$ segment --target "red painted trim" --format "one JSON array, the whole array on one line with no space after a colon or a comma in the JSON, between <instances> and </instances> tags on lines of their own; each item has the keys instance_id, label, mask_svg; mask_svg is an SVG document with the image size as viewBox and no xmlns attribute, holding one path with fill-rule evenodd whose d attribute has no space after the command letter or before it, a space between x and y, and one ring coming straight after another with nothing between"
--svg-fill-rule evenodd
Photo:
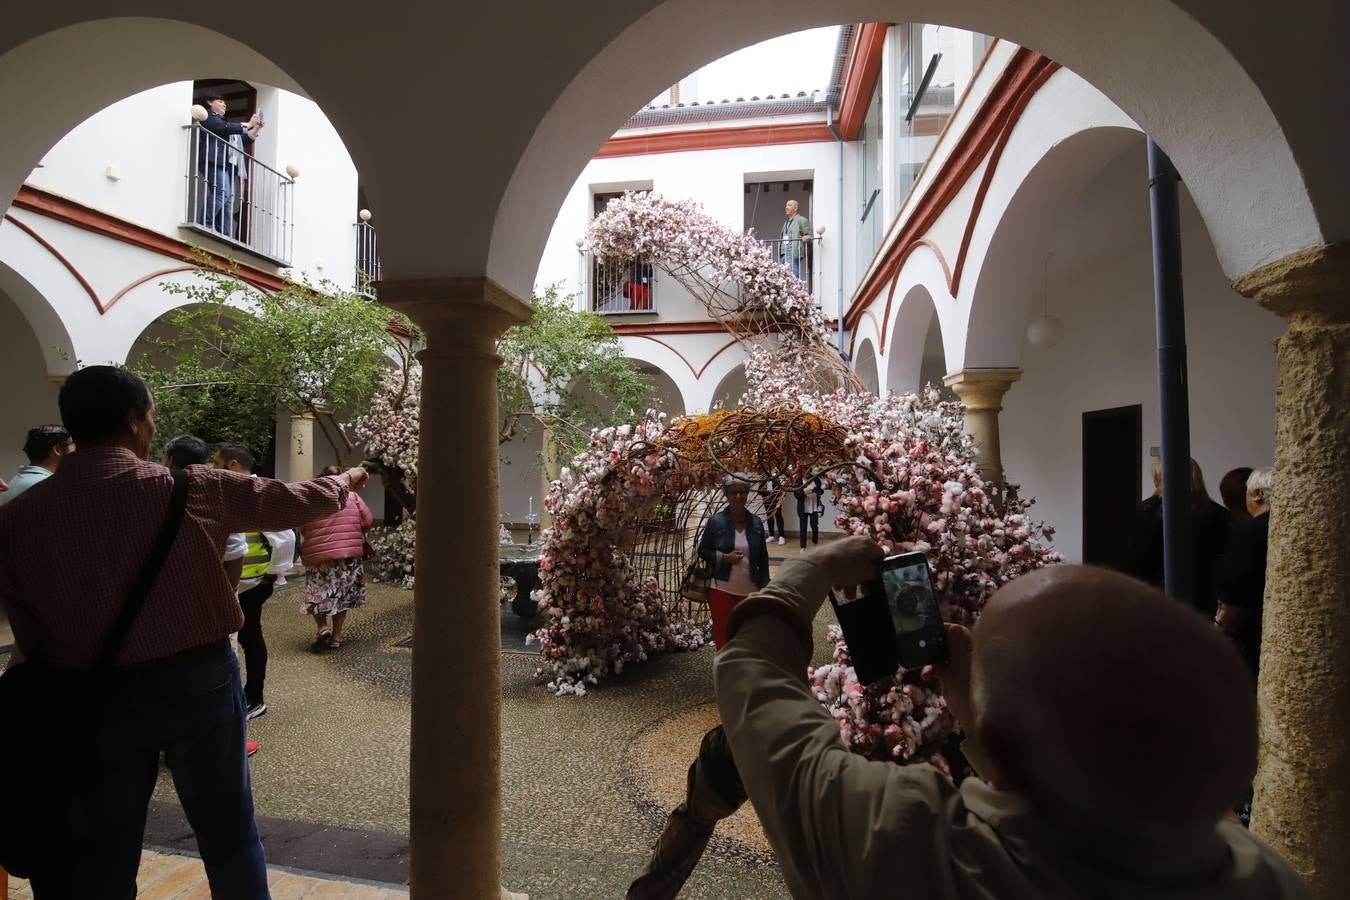
<instances>
[{"instance_id":1,"label":"red painted trim","mask_svg":"<svg viewBox=\"0 0 1350 900\"><path fill-rule=\"evenodd\" d=\"M701 368L697 369L692 365L684 354L661 339L648 334L635 334L630 336L643 338L663 346L680 359L689 369L695 380L699 380L710 364L728 348L737 344L737 340L733 339L729 341L720 348L705 362Z\"/></svg>"},{"instance_id":2,"label":"red painted trim","mask_svg":"<svg viewBox=\"0 0 1350 900\"><path fill-rule=\"evenodd\" d=\"M865 23L854 29L851 39L841 96L837 127L846 141L853 141L858 139L880 75L884 45L889 23Z\"/></svg>"},{"instance_id":3,"label":"red painted trim","mask_svg":"<svg viewBox=\"0 0 1350 900\"><path fill-rule=\"evenodd\" d=\"M1016 103L1010 114L1008 123L991 153L973 202L972 212L967 221L958 253L955 269L947 275L953 296L959 287L975 225L1003 151L1008 143L1014 125L1032 98L1059 66L1053 65L1042 68L1034 75L1025 89L1019 93Z\"/></svg>"},{"instance_id":4,"label":"red painted trim","mask_svg":"<svg viewBox=\"0 0 1350 900\"><path fill-rule=\"evenodd\" d=\"M617 136L610 139L595 153L595 158L617 157L700 150L707 150L830 141L835 139L823 122L798 123L727 127Z\"/></svg>"},{"instance_id":5,"label":"red painted trim","mask_svg":"<svg viewBox=\"0 0 1350 900\"><path fill-rule=\"evenodd\" d=\"M639 336L649 336L655 334L692 334L726 332L726 328L720 323L714 320L703 321L634 323L630 324L616 324L611 327L613 332L618 335Z\"/></svg>"},{"instance_id":6,"label":"red painted trim","mask_svg":"<svg viewBox=\"0 0 1350 900\"><path fill-rule=\"evenodd\" d=\"M900 268L913 252L922 246L926 246L934 253L941 267L944 278L950 289L954 294L952 271L940 247L933 241L925 237L914 241L906 247L899 260L899 264L896 268L896 277L892 280L883 315L883 319L879 330L882 346L886 346L886 341L893 298L898 285Z\"/></svg>"},{"instance_id":7,"label":"red painted trim","mask_svg":"<svg viewBox=\"0 0 1350 900\"><path fill-rule=\"evenodd\" d=\"M100 311L105 312L121 299L125 295L139 286L156 278L166 275L184 272L196 271L198 266L184 265L153 272L136 279L113 295L106 305L102 307Z\"/></svg>"},{"instance_id":8,"label":"red painted trim","mask_svg":"<svg viewBox=\"0 0 1350 900\"><path fill-rule=\"evenodd\" d=\"M27 234L65 267L83 288L101 314L107 310L101 302L95 290L74 265L51 244L27 224L7 213L3 219L10 222Z\"/></svg>"},{"instance_id":9,"label":"red painted trim","mask_svg":"<svg viewBox=\"0 0 1350 900\"><path fill-rule=\"evenodd\" d=\"M659 334L691 334L724 333L728 330L719 321L711 320L640 323L612 325L611 329L617 336L647 336ZM826 319L824 323L827 328L837 328L837 320ZM771 325L765 330L769 333L775 333L782 328Z\"/></svg>"},{"instance_id":10,"label":"red painted trim","mask_svg":"<svg viewBox=\"0 0 1350 900\"><path fill-rule=\"evenodd\" d=\"M974 117L970 128L958 138L956 145L930 188L907 218L900 233L889 245L871 273L859 287L845 317L845 324L853 329L864 310L898 273L905 260L984 160L990 158L984 179L989 179L1017 121L1030 99L1059 67L1058 63L1026 48L1019 48ZM973 224L977 220L987 189L987 182L975 198L956 265L949 274L949 288L954 295L958 288Z\"/></svg>"},{"instance_id":11,"label":"red painted trim","mask_svg":"<svg viewBox=\"0 0 1350 900\"><path fill-rule=\"evenodd\" d=\"M193 262L196 258L191 245L76 202L24 184L15 198L12 205L76 227L184 262ZM285 281L275 274L249 265L239 263L220 254L208 251L207 257L222 267L234 268L240 279L260 289L279 291L285 287Z\"/></svg>"},{"instance_id":12,"label":"red painted trim","mask_svg":"<svg viewBox=\"0 0 1350 900\"><path fill-rule=\"evenodd\" d=\"M881 329L874 314L870 309L864 311L863 316L872 320L875 332L878 336L874 343L876 356L880 358L884 356L884 346L880 345L880 341L879 337ZM849 344L849 358L853 358L858 338L859 330L856 328L850 331Z\"/></svg>"},{"instance_id":13,"label":"red painted trim","mask_svg":"<svg viewBox=\"0 0 1350 900\"><path fill-rule=\"evenodd\" d=\"M891 282L881 323L880 338L880 346L887 346L887 337L889 318L889 314L895 292L898 286L899 279L897 270L896 276Z\"/></svg>"}]
</instances>

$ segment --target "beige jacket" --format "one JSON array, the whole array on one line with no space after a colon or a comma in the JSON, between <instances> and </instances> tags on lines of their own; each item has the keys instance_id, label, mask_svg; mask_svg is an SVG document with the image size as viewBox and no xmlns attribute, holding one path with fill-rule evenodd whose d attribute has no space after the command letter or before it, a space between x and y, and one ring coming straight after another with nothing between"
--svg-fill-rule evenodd
<instances>
[{"instance_id":1,"label":"beige jacket","mask_svg":"<svg viewBox=\"0 0 1350 900\"><path fill-rule=\"evenodd\" d=\"M722 721L741 775L794 897L826 900L904 898L911 900L1039 900L1043 898L1253 900L1308 897L1305 886L1277 853L1233 822L1190 835L1064 833L1053 827L1020 795L998 791L976 778L967 778L959 790L929 764L903 766L863 759L844 747L836 723L806 688L805 672L811 656L809 624L830 584L823 570L807 561L787 561L771 584L736 607L727 626L730 638L715 663L716 690Z\"/></svg>"}]
</instances>

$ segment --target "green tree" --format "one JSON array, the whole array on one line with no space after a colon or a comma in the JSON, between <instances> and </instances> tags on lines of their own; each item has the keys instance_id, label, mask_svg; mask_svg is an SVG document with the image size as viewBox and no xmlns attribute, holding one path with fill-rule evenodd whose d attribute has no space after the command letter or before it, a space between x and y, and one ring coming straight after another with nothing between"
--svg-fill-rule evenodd
<instances>
[{"instance_id":1,"label":"green tree","mask_svg":"<svg viewBox=\"0 0 1350 900\"><path fill-rule=\"evenodd\" d=\"M504 363L498 371L499 409L501 413L500 443L519 437L533 419L547 428L560 456L569 458L585 448L592 428L638 422L653 400L653 385L631 360L623 356L620 341L603 317L574 307L574 296L561 294L554 284L532 298L533 316L529 322L510 328L499 341L498 352Z\"/></svg>"},{"instance_id":2,"label":"green tree","mask_svg":"<svg viewBox=\"0 0 1350 900\"><path fill-rule=\"evenodd\" d=\"M234 271L205 264L190 283L165 285L165 290L186 302L160 320L166 327L143 342L147 346L130 367L146 378L155 394L162 436L193 432L208 441L236 440L258 449L267 446L278 406L293 415L311 414L340 464L352 464L359 446L341 425L342 417L366 405L389 369L410 364L410 345L417 333L405 318L359 295L332 285L291 282L272 294L246 285Z\"/></svg>"}]
</instances>

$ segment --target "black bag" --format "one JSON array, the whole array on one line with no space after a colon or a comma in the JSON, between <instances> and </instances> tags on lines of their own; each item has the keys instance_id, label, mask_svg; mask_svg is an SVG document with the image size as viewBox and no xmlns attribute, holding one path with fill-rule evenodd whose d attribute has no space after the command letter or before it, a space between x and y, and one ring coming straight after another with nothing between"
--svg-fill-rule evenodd
<instances>
[{"instance_id":1,"label":"black bag","mask_svg":"<svg viewBox=\"0 0 1350 900\"><path fill-rule=\"evenodd\" d=\"M168 513L153 546L105 640L97 664L90 670L74 670L55 666L40 657L11 665L0 677L0 719L8 728L0 749L0 867L20 877L30 877L60 857L70 778L79 765L83 729L87 729L95 712L92 707L100 679L112 665L146 599L173 544L185 512L188 479L180 469L172 471L174 481Z\"/></svg>"},{"instance_id":2,"label":"black bag","mask_svg":"<svg viewBox=\"0 0 1350 900\"><path fill-rule=\"evenodd\" d=\"M705 558L699 557L687 567L681 586L680 592L682 597L691 603L698 604L707 604L711 581L713 576L712 568Z\"/></svg>"}]
</instances>

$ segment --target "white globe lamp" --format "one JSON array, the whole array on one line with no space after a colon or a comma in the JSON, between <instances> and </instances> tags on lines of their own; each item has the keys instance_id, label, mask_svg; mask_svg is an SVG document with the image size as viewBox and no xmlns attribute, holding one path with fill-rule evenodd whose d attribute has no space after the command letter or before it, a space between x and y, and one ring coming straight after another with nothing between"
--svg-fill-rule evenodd
<instances>
[{"instance_id":1,"label":"white globe lamp","mask_svg":"<svg viewBox=\"0 0 1350 900\"><path fill-rule=\"evenodd\" d=\"M370 221L372 217L372 212L368 209L361 209L358 214L360 220L364 223Z\"/></svg>"},{"instance_id":2,"label":"white globe lamp","mask_svg":"<svg viewBox=\"0 0 1350 900\"><path fill-rule=\"evenodd\" d=\"M209 113L205 107L199 104L193 104L191 108L191 117L193 121L199 123L205 121L208 117Z\"/></svg>"},{"instance_id":3,"label":"white globe lamp","mask_svg":"<svg viewBox=\"0 0 1350 900\"><path fill-rule=\"evenodd\" d=\"M285 170L288 176L293 180L298 178L300 173L299 167L292 164L287 166Z\"/></svg>"},{"instance_id":4,"label":"white globe lamp","mask_svg":"<svg viewBox=\"0 0 1350 900\"><path fill-rule=\"evenodd\" d=\"M1026 335L1028 342L1038 349L1047 349L1057 344L1063 336L1064 327L1062 322L1058 317L1051 315L1041 315L1032 320L1027 326Z\"/></svg>"}]
</instances>

